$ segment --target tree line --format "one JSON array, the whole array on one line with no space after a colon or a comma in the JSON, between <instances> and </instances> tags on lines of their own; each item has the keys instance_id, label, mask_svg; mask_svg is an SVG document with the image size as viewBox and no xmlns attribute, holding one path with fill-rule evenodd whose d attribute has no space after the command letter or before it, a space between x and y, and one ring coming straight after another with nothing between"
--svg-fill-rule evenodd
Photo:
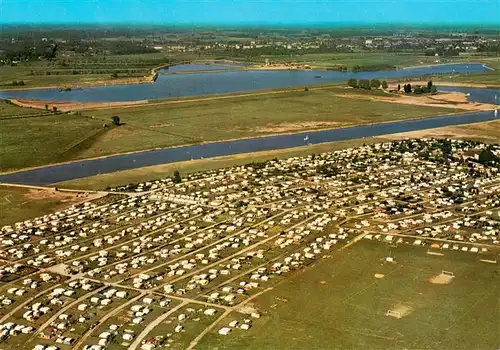
<instances>
[{"instance_id":1,"label":"tree line","mask_svg":"<svg viewBox=\"0 0 500 350\"><path fill-rule=\"evenodd\" d=\"M388 84L386 80L381 81L378 79L356 79L352 78L348 80L347 85L350 87L355 88L366 89L364 90L379 89L381 86L384 90L388 88ZM437 89L431 80L426 85L422 86L418 85L413 87L410 83L402 85L404 86L402 88L400 84L397 85L397 91L401 91L401 87L404 93L409 94L409 93L420 94L428 93L435 94L437 93Z\"/></svg>"},{"instance_id":2,"label":"tree line","mask_svg":"<svg viewBox=\"0 0 500 350\"><path fill-rule=\"evenodd\" d=\"M382 82L378 79L361 79L357 80L357 79L352 78L348 80L348 86L354 88L359 88L369 90L373 88L374 89L379 89L381 86L384 90L388 88L388 84L387 81L383 80Z\"/></svg>"}]
</instances>

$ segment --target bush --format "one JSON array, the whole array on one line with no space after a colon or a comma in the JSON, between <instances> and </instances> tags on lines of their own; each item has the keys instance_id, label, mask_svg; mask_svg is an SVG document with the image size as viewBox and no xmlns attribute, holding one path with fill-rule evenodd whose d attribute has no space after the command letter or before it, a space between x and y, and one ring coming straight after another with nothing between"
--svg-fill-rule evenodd
<instances>
[{"instance_id":1,"label":"bush","mask_svg":"<svg viewBox=\"0 0 500 350\"><path fill-rule=\"evenodd\" d=\"M113 116L112 119L112 123L117 126L121 125L120 121L120 117L116 116Z\"/></svg>"},{"instance_id":2,"label":"bush","mask_svg":"<svg viewBox=\"0 0 500 350\"><path fill-rule=\"evenodd\" d=\"M381 82L377 79L372 79L370 82L370 86L373 88L377 89L381 86Z\"/></svg>"},{"instance_id":3,"label":"bush","mask_svg":"<svg viewBox=\"0 0 500 350\"><path fill-rule=\"evenodd\" d=\"M355 88L359 88L357 79L352 78L348 80L347 85L350 87Z\"/></svg>"},{"instance_id":4,"label":"bush","mask_svg":"<svg viewBox=\"0 0 500 350\"><path fill-rule=\"evenodd\" d=\"M482 151L479 156L478 162L485 165L493 163L500 161L499 157L496 156L491 150L492 149L486 149Z\"/></svg>"},{"instance_id":5,"label":"bush","mask_svg":"<svg viewBox=\"0 0 500 350\"><path fill-rule=\"evenodd\" d=\"M388 84L387 81L383 80L385 81L382 81L382 85L381 83L383 89L387 89L388 88Z\"/></svg>"},{"instance_id":6,"label":"bush","mask_svg":"<svg viewBox=\"0 0 500 350\"><path fill-rule=\"evenodd\" d=\"M370 80L366 79L360 79L358 85L359 83L359 87L365 89L369 90L371 89Z\"/></svg>"},{"instance_id":7,"label":"bush","mask_svg":"<svg viewBox=\"0 0 500 350\"><path fill-rule=\"evenodd\" d=\"M422 87L418 86L417 85L414 89L414 93L416 94L420 94L424 93L424 91Z\"/></svg>"},{"instance_id":8,"label":"bush","mask_svg":"<svg viewBox=\"0 0 500 350\"><path fill-rule=\"evenodd\" d=\"M173 182L176 183L180 183L182 180L180 173L178 170L175 170L173 176Z\"/></svg>"}]
</instances>

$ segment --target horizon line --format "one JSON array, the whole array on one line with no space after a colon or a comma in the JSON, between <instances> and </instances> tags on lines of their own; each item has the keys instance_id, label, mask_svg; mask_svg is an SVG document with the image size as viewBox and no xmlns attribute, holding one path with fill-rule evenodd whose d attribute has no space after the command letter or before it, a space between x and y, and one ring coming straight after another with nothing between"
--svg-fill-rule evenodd
<instances>
[{"instance_id":1,"label":"horizon line","mask_svg":"<svg viewBox=\"0 0 500 350\"><path fill-rule=\"evenodd\" d=\"M106 22L92 21L72 22L0 22L0 26L96 26L128 26L130 25L148 27L243 27L278 27L291 28L315 26L320 27L338 27L351 28L354 26L391 26L399 28L422 26L428 28L457 27L463 26L466 27L476 26L485 27L495 27L500 31L500 23L492 22L458 22L454 23L448 22L437 24L430 21L402 22L401 23L391 22L350 21L334 22L305 22L299 23L261 22L200 22L196 23L182 22L163 23L157 22L127 21L114 21Z\"/></svg>"}]
</instances>

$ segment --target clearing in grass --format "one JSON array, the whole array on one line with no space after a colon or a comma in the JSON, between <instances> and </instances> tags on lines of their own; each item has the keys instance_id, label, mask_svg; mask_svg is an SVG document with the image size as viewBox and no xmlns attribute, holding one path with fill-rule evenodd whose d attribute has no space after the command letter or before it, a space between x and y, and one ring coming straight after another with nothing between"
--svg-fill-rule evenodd
<instances>
[{"instance_id":1,"label":"clearing in grass","mask_svg":"<svg viewBox=\"0 0 500 350\"><path fill-rule=\"evenodd\" d=\"M56 210L62 209L70 206L90 199L99 197L99 195L73 192L63 192L52 189L40 189L8 186L0 185L0 227L29 219L51 213Z\"/></svg>"}]
</instances>

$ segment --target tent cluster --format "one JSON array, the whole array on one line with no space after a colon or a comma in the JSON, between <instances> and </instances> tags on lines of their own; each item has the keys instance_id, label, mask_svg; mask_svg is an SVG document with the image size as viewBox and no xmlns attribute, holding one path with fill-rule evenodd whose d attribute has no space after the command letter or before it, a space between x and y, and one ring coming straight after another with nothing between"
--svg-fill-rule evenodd
<instances>
[{"instance_id":1,"label":"tent cluster","mask_svg":"<svg viewBox=\"0 0 500 350\"><path fill-rule=\"evenodd\" d=\"M500 153L500 147L469 141L420 139L387 142L315 155L273 160L185 175L111 189L112 196L76 205L47 215L0 228L0 257L5 261L0 268L0 281L10 283L0 294L2 308L28 300L19 317L0 326L3 336L34 332L41 318L54 320L50 325L39 331L51 341L36 345L41 348L72 346L77 339L67 331L78 325L92 330L96 319L89 315L92 309L100 315L116 308L124 308L120 315L127 318L127 325L103 324L93 331L94 344L86 344L87 349L102 349L114 342L141 342L141 348L148 349L175 341L173 335L185 332L185 322L215 315L221 309L228 309L294 271L312 263L359 236L392 244L405 243L414 245L479 253L489 252L489 245L500 245L500 164L495 159ZM139 340L140 330L155 318L157 308L172 309L168 298L201 301L205 309L192 312L183 309L172 315L170 333ZM252 324L244 319L232 320L218 331L224 335L239 329L249 329ZM28 325L24 328L17 324L18 319ZM62 309L74 301L72 309Z\"/></svg>"}]
</instances>

